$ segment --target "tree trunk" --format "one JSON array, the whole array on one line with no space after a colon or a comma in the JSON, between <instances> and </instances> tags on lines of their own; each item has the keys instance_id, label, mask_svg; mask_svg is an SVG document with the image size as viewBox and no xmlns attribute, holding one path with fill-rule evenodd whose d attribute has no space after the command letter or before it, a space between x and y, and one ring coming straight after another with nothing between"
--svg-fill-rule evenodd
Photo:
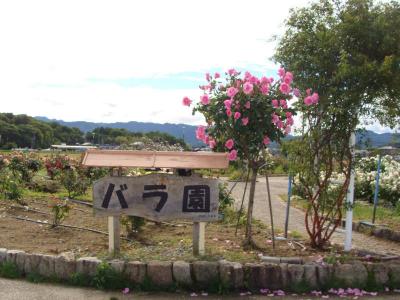
<instances>
[{"instance_id":1,"label":"tree trunk","mask_svg":"<svg viewBox=\"0 0 400 300\"><path fill-rule=\"evenodd\" d=\"M254 202L254 198L257 178L258 168L254 167L252 169L252 173L250 190L249 197L247 214L246 233L245 237L246 237L244 244L247 245L251 245L253 244L252 237L252 218Z\"/></svg>"}]
</instances>

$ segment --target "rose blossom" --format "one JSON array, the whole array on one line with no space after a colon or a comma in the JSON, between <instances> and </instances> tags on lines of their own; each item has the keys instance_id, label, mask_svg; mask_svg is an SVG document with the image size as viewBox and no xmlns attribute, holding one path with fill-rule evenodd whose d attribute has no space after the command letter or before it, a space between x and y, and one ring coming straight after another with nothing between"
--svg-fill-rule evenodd
<instances>
[{"instance_id":1,"label":"rose blossom","mask_svg":"<svg viewBox=\"0 0 400 300\"><path fill-rule=\"evenodd\" d=\"M234 144L234 143L233 139L228 139L225 143L225 145L229 150L233 148Z\"/></svg>"},{"instance_id":2,"label":"rose blossom","mask_svg":"<svg viewBox=\"0 0 400 300\"><path fill-rule=\"evenodd\" d=\"M228 156L228 158L231 162L232 161L236 160L237 156L237 150L233 149L234 150L231 150Z\"/></svg>"},{"instance_id":3,"label":"rose blossom","mask_svg":"<svg viewBox=\"0 0 400 300\"><path fill-rule=\"evenodd\" d=\"M188 98L188 97L184 97L182 101L182 104L185 106L190 106L192 102L193 101Z\"/></svg>"},{"instance_id":4,"label":"rose blossom","mask_svg":"<svg viewBox=\"0 0 400 300\"><path fill-rule=\"evenodd\" d=\"M243 88L243 92L248 95L252 93L253 89L253 84L249 83L251 82L246 82L245 84L244 82Z\"/></svg>"},{"instance_id":5,"label":"rose blossom","mask_svg":"<svg viewBox=\"0 0 400 300\"><path fill-rule=\"evenodd\" d=\"M209 98L207 94L203 94L205 95L200 96L200 102L204 105L208 105L210 103Z\"/></svg>"},{"instance_id":6,"label":"rose blossom","mask_svg":"<svg viewBox=\"0 0 400 300\"><path fill-rule=\"evenodd\" d=\"M284 94L288 94L290 92L290 88L289 85L284 82L282 84L281 82L280 88L279 88L282 93Z\"/></svg>"},{"instance_id":7,"label":"rose blossom","mask_svg":"<svg viewBox=\"0 0 400 300\"><path fill-rule=\"evenodd\" d=\"M248 126L247 125L249 121L249 118L247 117L243 118L242 119L242 123L244 126Z\"/></svg>"},{"instance_id":8,"label":"rose blossom","mask_svg":"<svg viewBox=\"0 0 400 300\"><path fill-rule=\"evenodd\" d=\"M234 117L235 120L239 119L241 117L241 113L239 112L235 112Z\"/></svg>"},{"instance_id":9,"label":"rose blossom","mask_svg":"<svg viewBox=\"0 0 400 300\"><path fill-rule=\"evenodd\" d=\"M227 93L228 97L232 98L237 94L239 90L237 88L233 87L229 87L227 90Z\"/></svg>"}]
</instances>

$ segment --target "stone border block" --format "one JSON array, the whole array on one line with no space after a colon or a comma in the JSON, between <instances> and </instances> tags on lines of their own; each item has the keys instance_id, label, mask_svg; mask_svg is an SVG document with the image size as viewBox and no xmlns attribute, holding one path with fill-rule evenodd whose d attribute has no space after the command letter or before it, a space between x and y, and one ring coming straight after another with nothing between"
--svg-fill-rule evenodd
<instances>
[{"instance_id":1,"label":"stone border block","mask_svg":"<svg viewBox=\"0 0 400 300\"><path fill-rule=\"evenodd\" d=\"M93 277L96 274L98 265L102 263L102 261L95 257L82 257L77 260L76 265L76 271L79 273L89 276Z\"/></svg>"},{"instance_id":2,"label":"stone border block","mask_svg":"<svg viewBox=\"0 0 400 300\"><path fill-rule=\"evenodd\" d=\"M193 273L196 285L200 288L206 288L211 286L219 281L219 271L218 264L217 262L201 261L197 261L193 263Z\"/></svg>"},{"instance_id":3,"label":"stone border block","mask_svg":"<svg viewBox=\"0 0 400 300\"><path fill-rule=\"evenodd\" d=\"M25 274L34 273L34 272L38 272L39 265L42 257L42 255L38 254L26 254L25 257L24 266L24 270Z\"/></svg>"},{"instance_id":4,"label":"stone border block","mask_svg":"<svg viewBox=\"0 0 400 300\"><path fill-rule=\"evenodd\" d=\"M75 273L77 268L77 264L74 256L73 253L64 253L55 258L55 265L54 269L55 275L56 277L61 279L66 280L70 279L73 273L74 274Z\"/></svg>"},{"instance_id":5,"label":"stone border block","mask_svg":"<svg viewBox=\"0 0 400 300\"><path fill-rule=\"evenodd\" d=\"M38 267L37 271L39 275L41 275L45 277L49 277L54 275L55 273L55 266L56 256L50 255L42 255Z\"/></svg>"},{"instance_id":6,"label":"stone border block","mask_svg":"<svg viewBox=\"0 0 400 300\"><path fill-rule=\"evenodd\" d=\"M147 264L147 275L153 284L160 288L166 288L172 286L174 282L173 280L172 271L172 264L171 262L159 261L152 261Z\"/></svg>"},{"instance_id":7,"label":"stone border block","mask_svg":"<svg viewBox=\"0 0 400 300\"><path fill-rule=\"evenodd\" d=\"M191 264L187 262L181 261L178 261L174 262L172 267L173 275L174 280L180 285L184 287L189 287L193 285L193 280L191 276Z\"/></svg>"},{"instance_id":8,"label":"stone border block","mask_svg":"<svg viewBox=\"0 0 400 300\"><path fill-rule=\"evenodd\" d=\"M242 264L236 262L220 261L219 264L220 279L222 284L226 287L231 290L238 290L244 287L244 272Z\"/></svg>"},{"instance_id":9,"label":"stone border block","mask_svg":"<svg viewBox=\"0 0 400 300\"><path fill-rule=\"evenodd\" d=\"M147 275L146 264L142 262L138 261L131 261L126 263L125 269L125 273L126 273L130 281L134 283L135 284L142 284L144 281Z\"/></svg>"}]
</instances>

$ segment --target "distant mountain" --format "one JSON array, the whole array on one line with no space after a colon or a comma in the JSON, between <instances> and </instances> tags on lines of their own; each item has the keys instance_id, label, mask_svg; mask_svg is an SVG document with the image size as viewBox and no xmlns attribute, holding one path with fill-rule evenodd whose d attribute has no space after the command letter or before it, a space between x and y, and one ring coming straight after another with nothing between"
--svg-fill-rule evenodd
<instances>
[{"instance_id":1,"label":"distant mountain","mask_svg":"<svg viewBox=\"0 0 400 300\"><path fill-rule=\"evenodd\" d=\"M76 127L85 132L91 131L98 127L120 128L136 132L141 132L158 131L167 133L179 138L184 138L185 142L193 146L197 146L203 144L196 139L195 134L196 126L184 124L178 124L164 123L164 124L145 122L138 122L134 121L128 122L104 123L98 123L81 121L69 122L41 117L35 117L36 119L47 122L56 122L62 125L70 127ZM365 131L356 134L357 144L360 148L379 147L385 146L391 144L400 144L400 134L384 133L380 134L372 131ZM285 139L293 138L290 136Z\"/></svg>"},{"instance_id":2,"label":"distant mountain","mask_svg":"<svg viewBox=\"0 0 400 300\"><path fill-rule=\"evenodd\" d=\"M376 148L389 145L399 145L400 143L400 134L398 133L384 133L380 134L369 130L363 132L357 133L356 137L357 143L360 147L361 148L369 148L371 147Z\"/></svg>"},{"instance_id":3,"label":"distant mountain","mask_svg":"<svg viewBox=\"0 0 400 300\"><path fill-rule=\"evenodd\" d=\"M195 134L196 126L184 124L178 124L164 123L164 124L145 122L139 122L133 121L127 122L105 123L100 123L81 121L76 121L68 122L60 120L46 118L48 117L38 116L36 119L47 122L56 122L62 125L70 127L76 127L85 133L99 127L119 128L124 129L135 132L143 132L158 131L167 133L172 135L178 138L184 138L185 142L193 146L202 145L196 138Z\"/></svg>"}]
</instances>

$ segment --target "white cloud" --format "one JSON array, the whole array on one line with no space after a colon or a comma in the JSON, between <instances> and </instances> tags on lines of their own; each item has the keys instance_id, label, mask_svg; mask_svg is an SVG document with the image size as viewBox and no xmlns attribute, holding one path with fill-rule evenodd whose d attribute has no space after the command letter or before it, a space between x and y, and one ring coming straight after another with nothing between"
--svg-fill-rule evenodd
<instances>
[{"instance_id":1,"label":"white cloud","mask_svg":"<svg viewBox=\"0 0 400 300\"><path fill-rule=\"evenodd\" d=\"M236 67L263 72L276 66L269 60L274 50L274 43L268 41L272 35L281 33L283 21L289 15L289 8L307 4L306 0L267 1L263 0L217 0L186 1L182 0L136 1L65 0L61 1L48 0L22 1L0 1L0 111L44 116L67 120L102 121L106 122L125 121L181 122L195 124L203 122L199 116L192 117L189 109L181 106L181 98L186 95L197 99L199 94L196 86L189 90L184 88L164 89L158 86L136 87L121 86L105 81L97 82L87 82L93 78L103 78L113 80L128 78L171 78L174 74L184 72L204 72L215 68L223 70Z\"/></svg>"},{"instance_id":2,"label":"white cloud","mask_svg":"<svg viewBox=\"0 0 400 300\"><path fill-rule=\"evenodd\" d=\"M289 7L306 3L296 0L274 3L270 1L170 1L17 1L0 2L0 89L1 111L42 115L70 120L75 119L103 121L130 120L150 120L156 116L156 121L185 122L195 123L200 120L184 114L179 100L190 92L178 88L174 91L161 90L157 86L133 89L113 86L106 82L89 85L86 80L90 78L118 79L123 78L162 77L181 72L203 72L212 68L226 69L232 67L266 69L274 65L268 60L273 52L273 44L266 42L272 35L279 32L279 26L287 15ZM116 103L114 108L101 103ZM57 84L59 88L49 87Z\"/></svg>"}]
</instances>

